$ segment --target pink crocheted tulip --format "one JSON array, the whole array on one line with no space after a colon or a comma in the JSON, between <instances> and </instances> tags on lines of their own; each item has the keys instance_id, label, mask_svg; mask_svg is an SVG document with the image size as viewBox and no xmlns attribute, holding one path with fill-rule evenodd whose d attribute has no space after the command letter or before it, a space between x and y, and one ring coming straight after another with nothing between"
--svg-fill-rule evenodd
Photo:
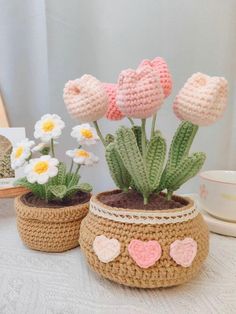
<instances>
[{"instance_id":1,"label":"pink crocheted tulip","mask_svg":"<svg viewBox=\"0 0 236 314\"><path fill-rule=\"evenodd\" d=\"M65 104L70 115L74 118L78 119L81 123L88 122L96 121L104 116L107 110L108 104L108 98L106 93L103 87L101 82L91 75L85 74L81 78L71 81L67 82L64 88L64 92L63 96Z\"/></svg>"},{"instance_id":2,"label":"pink crocheted tulip","mask_svg":"<svg viewBox=\"0 0 236 314\"><path fill-rule=\"evenodd\" d=\"M159 57L157 57L152 60L145 59L139 64L138 68L142 67L147 65L152 67L157 73L158 74L160 79L161 85L162 86L165 98L169 96L171 92L173 83L171 74L168 68L168 66L166 62L163 58Z\"/></svg>"},{"instance_id":3,"label":"pink crocheted tulip","mask_svg":"<svg viewBox=\"0 0 236 314\"><path fill-rule=\"evenodd\" d=\"M138 118L142 119L147 118L153 115L161 106L163 102L164 96L162 87L159 78L157 74L151 67L147 66L143 66L135 71L131 69L124 70L120 73L118 81L117 94L116 99L117 105L123 114L128 117L134 118Z\"/></svg>"},{"instance_id":4,"label":"pink crocheted tulip","mask_svg":"<svg viewBox=\"0 0 236 314\"><path fill-rule=\"evenodd\" d=\"M117 106L116 102L116 98L117 84L103 83L103 87L105 90L107 94L108 98L108 108L106 113L106 117L107 119L115 121L116 120L120 120L125 117Z\"/></svg>"},{"instance_id":5,"label":"pink crocheted tulip","mask_svg":"<svg viewBox=\"0 0 236 314\"><path fill-rule=\"evenodd\" d=\"M184 120L190 121L194 124L201 126L205 126L213 123L217 120L222 116L227 104L228 85L226 79L222 77L211 77L207 75L200 73L195 73L189 78L185 84L176 97L173 105L173 109L176 115L179 119Z\"/></svg>"}]
</instances>

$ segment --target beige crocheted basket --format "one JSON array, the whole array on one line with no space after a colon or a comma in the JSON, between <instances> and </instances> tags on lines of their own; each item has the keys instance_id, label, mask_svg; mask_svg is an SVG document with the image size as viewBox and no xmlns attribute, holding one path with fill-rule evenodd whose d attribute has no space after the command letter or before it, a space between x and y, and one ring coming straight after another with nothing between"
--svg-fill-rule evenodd
<instances>
[{"instance_id":1,"label":"beige crocheted basket","mask_svg":"<svg viewBox=\"0 0 236 314\"><path fill-rule=\"evenodd\" d=\"M188 205L181 208L166 210L133 210L109 207L99 201L99 196L104 193L91 197L90 204L90 209L88 214L81 224L80 239L80 246L86 257L89 264L94 271L107 278L118 283L133 287L146 288L166 287L181 284L188 281L198 273L203 262L206 258L208 254L209 242L209 234L207 226L200 213L197 212L194 202L189 198L184 199L188 201ZM130 255L128 249L129 244L134 238L143 241L157 240L160 245L162 250L161 258L152 266L147 268L141 268ZM189 267L184 267L178 264L170 255L170 248L172 243L177 240L183 240L191 238L194 243L197 244L197 252L193 261ZM114 243L120 243L120 252L113 260L104 262L95 254L94 243L95 238L101 236L105 236L105 243L109 239L116 239ZM175 195L176 200L182 199Z\"/></svg>"},{"instance_id":2,"label":"beige crocheted basket","mask_svg":"<svg viewBox=\"0 0 236 314\"><path fill-rule=\"evenodd\" d=\"M17 228L21 239L25 245L32 249L47 252L62 252L77 247L79 244L78 240L79 238L80 225L82 220L87 214L89 206L89 202L72 206L57 208L40 208L31 206L22 201L23 195L15 198L15 206L17 218Z\"/></svg>"}]
</instances>

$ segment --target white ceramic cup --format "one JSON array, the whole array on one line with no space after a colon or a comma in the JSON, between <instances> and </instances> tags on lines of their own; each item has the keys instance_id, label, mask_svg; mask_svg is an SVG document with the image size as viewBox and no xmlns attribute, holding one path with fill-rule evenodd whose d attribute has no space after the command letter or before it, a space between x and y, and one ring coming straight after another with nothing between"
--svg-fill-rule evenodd
<instances>
[{"instance_id":1,"label":"white ceramic cup","mask_svg":"<svg viewBox=\"0 0 236 314\"><path fill-rule=\"evenodd\" d=\"M211 170L200 173L200 183L199 192L201 207L210 214L216 217L224 220L236 222L236 171L215 170Z\"/></svg>"}]
</instances>

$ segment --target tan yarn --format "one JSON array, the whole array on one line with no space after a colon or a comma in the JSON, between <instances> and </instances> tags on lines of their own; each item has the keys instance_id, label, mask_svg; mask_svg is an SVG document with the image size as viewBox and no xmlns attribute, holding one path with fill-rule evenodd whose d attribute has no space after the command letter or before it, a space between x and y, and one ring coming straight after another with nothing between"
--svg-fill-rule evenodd
<instances>
[{"instance_id":1,"label":"tan yarn","mask_svg":"<svg viewBox=\"0 0 236 314\"><path fill-rule=\"evenodd\" d=\"M81 248L85 255L89 264L94 271L107 278L118 283L133 287L148 288L166 287L181 284L188 281L198 273L203 262L206 258L208 254L209 242L209 234L207 226L200 213L194 218L184 222L179 223L161 224L145 224L123 223L101 217L89 212L81 224L80 241ZM162 255L159 261L152 266L146 269L140 268L129 255L128 250L128 245L132 239L138 239L144 241L153 240L157 240L160 244L162 248ZM191 266L186 268L179 265L171 258L169 252L171 243L177 239L181 240L187 237L193 238L198 244L197 254ZM108 238L116 238L121 244L121 254L111 262L107 263L103 263L98 259L93 250L93 243L95 236L104 235ZM101 194L92 197L91 201L101 207L102 203L98 199ZM181 216L181 208L168 210L167 212L173 211L174 212L179 211ZM110 211L116 212L116 210L123 210L120 208L114 208L110 207ZM193 201L190 200L189 206L193 206ZM148 211L151 212L161 212L159 211ZM103 204L104 207L109 207ZM130 210L131 215L133 210Z\"/></svg>"},{"instance_id":2,"label":"tan yarn","mask_svg":"<svg viewBox=\"0 0 236 314\"><path fill-rule=\"evenodd\" d=\"M62 252L73 248L79 245L78 241L81 222L88 212L89 202L72 206L57 208L40 208L27 205L22 201L22 196L20 196L15 199L15 206L17 217L17 227L20 236L25 245L32 249L47 252Z\"/></svg>"}]
</instances>

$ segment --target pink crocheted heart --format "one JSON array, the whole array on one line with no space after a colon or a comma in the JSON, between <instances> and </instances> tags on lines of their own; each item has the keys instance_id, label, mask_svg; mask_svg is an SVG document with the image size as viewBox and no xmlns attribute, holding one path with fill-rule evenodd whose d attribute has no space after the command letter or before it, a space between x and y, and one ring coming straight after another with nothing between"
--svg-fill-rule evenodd
<instances>
[{"instance_id":1,"label":"pink crocheted heart","mask_svg":"<svg viewBox=\"0 0 236 314\"><path fill-rule=\"evenodd\" d=\"M139 267L143 268L147 268L155 264L155 262L159 260L161 256L162 252L161 246L160 245L158 241L153 240L145 242L140 240L135 239L130 242L130 243L128 247L128 251L130 255L133 259L138 265Z\"/></svg>"},{"instance_id":2,"label":"pink crocheted heart","mask_svg":"<svg viewBox=\"0 0 236 314\"><path fill-rule=\"evenodd\" d=\"M163 102L164 96L163 91L158 74L149 66L144 66L136 70L129 69L122 71L119 76L118 82L116 99L117 105L122 113L127 117L144 119L149 117L155 113L161 106Z\"/></svg>"},{"instance_id":3,"label":"pink crocheted heart","mask_svg":"<svg viewBox=\"0 0 236 314\"><path fill-rule=\"evenodd\" d=\"M110 120L117 121L115 120L120 120L125 117L117 106L116 102L116 98L117 84L105 83L103 83L103 87L105 90L107 94L108 98L108 108L106 114L106 118Z\"/></svg>"},{"instance_id":4,"label":"pink crocheted heart","mask_svg":"<svg viewBox=\"0 0 236 314\"><path fill-rule=\"evenodd\" d=\"M98 258L101 262L106 263L110 262L116 258L120 253L120 243L117 239L111 238L113 239L110 239L103 235L101 235L96 237L93 243L93 249Z\"/></svg>"},{"instance_id":5,"label":"pink crocheted heart","mask_svg":"<svg viewBox=\"0 0 236 314\"><path fill-rule=\"evenodd\" d=\"M170 246L170 255L177 264L182 266L185 267L190 267L197 253L197 242L191 238L186 238L183 240L177 240L173 242Z\"/></svg>"},{"instance_id":6,"label":"pink crocheted heart","mask_svg":"<svg viewBox=\"0 0 236 314\"><path fill-rule=\"evenodd\" d=\"M145 59L139 64L138 68L142 67L147 65L151 67L156 71L159 76L160 80L163 90L165 98L169 96L171 92L173 83L171 74L168 68L168 66L166 62L163 58L159 57L157 57L152 60Z\"/></svg>"}]
</instances>

